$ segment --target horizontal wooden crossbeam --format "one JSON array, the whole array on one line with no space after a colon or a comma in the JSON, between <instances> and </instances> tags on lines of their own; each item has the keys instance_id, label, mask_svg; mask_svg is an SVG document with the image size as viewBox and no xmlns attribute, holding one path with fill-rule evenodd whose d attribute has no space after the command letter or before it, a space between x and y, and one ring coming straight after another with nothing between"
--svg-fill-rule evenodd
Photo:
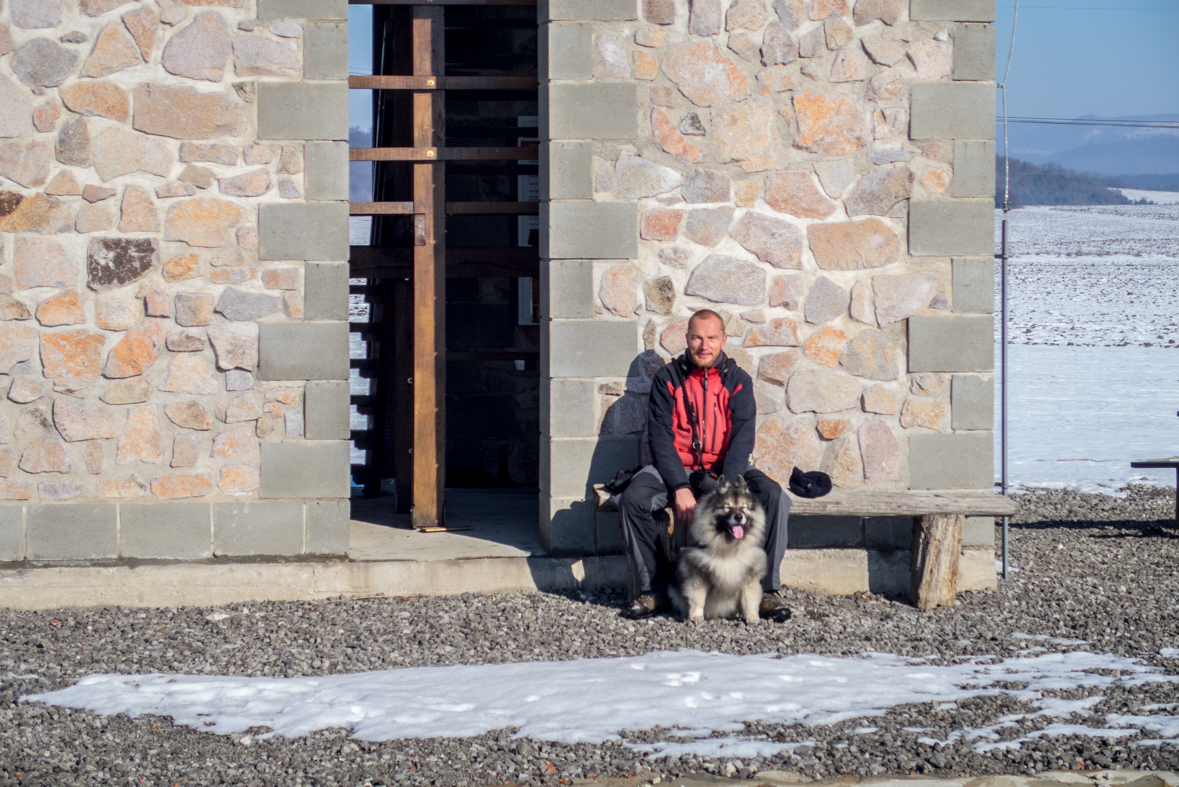
<instances>
[{"instance_id":1,"label":"horizontal wooden crossbeam","mask_svg":"<svg viewBox=\"0 0 1179 787\"><path fill-rule=\"evenodd\" d=\"M539 215L539 203L535 202L447 202L446 213L450 215L465 214L488 215L496 214L519 215ZM412 202L352 202L350 206L350 215L360 216L411 215L414 211Z\"/></svg>"},{"instance_id":2,"label":"horizontal wooden crossbeam","mask_svg":"<svg viewBox=\"0 0 1179 787\"><path fill-rule=\"evenodd\" d=\"M443 6L447 5L464 6L533 6L537 5L537 0L348 0L350 5L385 5L404 6L409 5L428 6Z\"/></svg>"},{"instance_id":3,"label":"horizontal wooden crossbeam","mask_svg":"<svg viewBox=\"0 0 1179 787\"><path fill-rule=\"evenodd\" d=\"M520 77L516 76L420 76L398 75L361 75L349 77L349 89L407 90L416 91L449 90L537 90L539 80L533 76Z\"/></svg>"},{"instance_id":4,"label":"horizontal wooden crossbeam","mask_svg":"<svg viewBox=\"0 0 1179 787\"><path fill-rule=\"evenodd\" d=\"M537 248L447 248L446 253L446 278L509 277L535 277L539 275L539 257ZM350 256L350 276L355 278L381 279L412 276L413 249L407 248L365 246L352 246Z\"/></svg>"},{"instance_id":5,"label":"horizontal wooden crossbeam","mask_svg":"<svg viewBox=\"0 0 1179 787\"><path fill-rule=\"evenodd\" d=\"M395 161L418 162L445 161L501 160L537 160L540 154L538 148L504 147L416 147L412 148L350 148L350 161Z\"/></svg>"}]
</instances>

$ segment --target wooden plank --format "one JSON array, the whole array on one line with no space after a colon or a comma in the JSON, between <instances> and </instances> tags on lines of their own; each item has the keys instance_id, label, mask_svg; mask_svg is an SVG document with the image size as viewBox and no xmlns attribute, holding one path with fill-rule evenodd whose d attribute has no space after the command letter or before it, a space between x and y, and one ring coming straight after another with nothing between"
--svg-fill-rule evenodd
<instances>
[{"instance_id":1,"label":"wooden plank","mask_svg":"<svg viewBox=\"0 0 1179 787\"><path fill-rule=\"evenodd\" d=\"M444 526L445 448L445 296L446 287L444 165L437 151L444 141L445 108L443 91L413 92L413 142L415 151L426 149L428 156L413 166L414 213L422 216L420 228L420 244L413 248L413 420L414 424L412 494L413 505L412 524L417 529ZM444 8L416 6L412 10L413 46L413 75L418 76L441 76L444 62Z\"/></svg>"},{"instance_id":2,"label":"wooden plank","mask_svg":"<svg viewBox=\"0 0 1179 787\"><path fill-rule=\"evenodd\" d=\"M420 6L424 5L439 6L451 5L464 6L533 6L537 5L537 0L348 0L349 4L360 5L389 5L398 6L415 5Z\"/></svg>"},{"instance_id":3,"label":"wooden plank","mask_svg":"<svg viewBox=\"0 0 1179 787\"><path fill-rule=\"evenodd\" d=\"M535 202L447 202L444 211L449 215L466 214L489 215L539 215L539 203ZM349 204L351 216L410 215L414 213L413 202L354 202Z\"/></svg>"},{"instance_id":4,"label":"wooden plank","mask_svg":"<svg viewBox=\"0 0 1179 787\"><path fill-rule=\"evenodd\" d=\"M394 355L392 379L386 381L393 399L393 465L398 504L398 513L407 514L411 511L413 484L414 401L411 381L414 370L413 343L413 303L414 291L412 281L406 277L396 277L390 283L392 289L394 322L393 341L398 349Z\"/></svg>"},{"instance_id":5,"label":"wooden plank","mask_svg":"<svg viewBox=\"0 0 1179 787\"><path fill-rule=\"evenodd\" d=\"M1000 516L1016 514L1016 504L1008 498L993 493L970 490L952 490L944 492L912 491L904 492L876 492L834 491L825 497L812 499L791 496L791 514L829 516L922 516L932 514L959 514L967 516ZM594 489L600 511L613 511L612 504L606 502L610 495L599 485L595 485Z\"/></svg>"},{"instance_id":6,"label":"wooden plank","mask_svg":"<svg viewBox=\"0 0 1179 787\"><path fill-rule=\"evenodd\" d=\"M417 91L447 90L538 90L538 78L531 76L452 76L362 75L349 77L349 88L354 89L410 90Z\"/></svg>"},{"instance_id":7,"label":"wooden plank","mask_svg":"<svg viewBox=\"0 0 1179 787\"><path fill-rule=\"evenodd\" d=\"M539 275L539 259L537 249L504 247L500 248L470 248L448 249L446 253L446 277L451 278L502 277L535 277ZM407 278L412 275L412 250L408 248L365 246L353 246L350 255L350 275L355 278L381 279L402 277Z\"/></svg>"},{"instance_id":8,"label":"wooden plank","mask_svg":"<svg viewBox=\"0 0 1179 787\"><path fill-rule=\"evenodd\" d=\"M965 517L959 514L933 514L914 519L913 532L911 540L911 582L910 597L915 606L924 611L940 606L952 606L956 597L956 587L963 529Z\"/></svg>"},{"instance_id":9,"label":"wooden plank","mask_svg":"<svg viewBox=\"0 0 1179 787\"><path fill-rule=\"evenodd\" d=\"M539 215L540 204L536 202L447 202L446 207L446 213L450 215L468 214L487 215Z\"/></svg>"},{"instance_id":10,"label":"wooden plank","mask_svg":"<svg viewBox=\"0 0 1179 787\"><path fill-rule=\"evenodd\" d=\"M536 148L506 147L443 147L439 143L432 146L417 146L410 148L350 148L349 153L350 161L396 161L419 162L446 161L515 160L538 160L539 152Z\"/></svg>"},{"instance_id":11,"label":"wooden plank","mask_svg":"<svg viewBox=\"0 0 1179 787\"><path fill-rule=\"evenodd\" d=\"M451 361L488 361L497 360L539 360L539 352L522 350L480 350L478 351L447 351L446 358Z\"/></svg>"},{"instance_id":12,"label":"wooden plank","mask_svg":"<svg viewBox=\"0 0 1179 787\"><path fill-rule=\"evenodd\" d=\"M350 215L357 216L409 215L413 213L413 202L354 202L349 204Z\"/></svg>"}]
</instances>

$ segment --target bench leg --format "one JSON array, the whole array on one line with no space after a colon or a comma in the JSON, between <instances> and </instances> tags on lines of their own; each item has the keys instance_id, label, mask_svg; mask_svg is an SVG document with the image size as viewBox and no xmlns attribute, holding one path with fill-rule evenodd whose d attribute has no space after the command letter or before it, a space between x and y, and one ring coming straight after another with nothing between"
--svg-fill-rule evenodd
<instances>
[{"instance_id":1,"label":"bench leg","mask_svg":"<svg viewBox=\"0 0 1179 787\"><path fill-rule=\"evenodd\" d=\"M927 610L940 606L949 606L954 603L964 521L965 517L961 515L928 515L915 518L911 543L911 600L918 609Z\"/></svg>"}]
</instances>

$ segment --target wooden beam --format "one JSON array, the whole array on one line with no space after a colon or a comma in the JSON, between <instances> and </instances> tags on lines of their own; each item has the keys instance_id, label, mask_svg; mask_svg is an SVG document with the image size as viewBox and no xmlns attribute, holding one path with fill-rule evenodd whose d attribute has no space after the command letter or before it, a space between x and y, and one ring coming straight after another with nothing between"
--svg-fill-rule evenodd
<instances>
[{"instance_id":1,"label":"wooden beam","mask_svg":"<svg viewBox=\"0 0 1179 787\"><path fill-rule=\"evenodd\" d=\"M478 361L539 360L539 352L522 350L475 350L471 351L447 351L447 360L454 361Z\"/></svg>"},{"instance_id":2,"label":"wooden beam","mask_svg":"<svg viewBox=\"0 0 1179 787\"><path fill-rule=\"evenodd\" d=\"M414 370L413 340L414 290L412 281L405 277L398 277L389 282L393 293L394 341L397 347L393 363L392 379L381 381L388 386L393 402L393 464L398 504L398 513L410 514L413 494L414 395L411 381Z\"/></svg>"},{"instance_id":3,"label":"wooden beam","mask_svg":"<svg viewBox=\"0 0 1179 787\"><path fill-rule=\"evenodd\" d=\"M444 92L436 90L413 93L413 152L426 152L425 158L413 158L413 184L414 213L420 219L420 243L413 248L413 424L413 526L418 529L443 526L445 473L445 299L446 288L444 164L442 155L445 129ZM412 10L413 46L413 76L441 76L444 62L444 8L415 5Z\"/></svg>"},{"instance_id":4,"label":"wooden beam","mask_svg":"<svg viewBox=\"0 0 1179 787\"><path fill-rule=\"evenodd\" d=\"M914 519L910 548L911 552L910 570L911 574L910 597L915 606L924 611L940 606L950 606L955 602L961 543L965 517L960 514L933 514Z\"/></svg>"},{"instance_id":5,"label":"wooden beam","mask_svg":"<svg viewBox=\"0 0 1179 787\"><path fill-rule=\"evenodd\" d=\"M453 248L446 250L446 278L505 277L537 277L539 273L539 258L536 248ZM413 249L366 246L352 246L351 251L350 274L353 278L383 279L399 277L408 278L412 276Z\"/></svg>"},{"instance_id":6,"label":"wooden beam","mask_svg":"<svg viewBox=\"0 0 1179 787\"><path fill-rule=\"evenodd\" d=\"M449 202L444 206L447 215L471 214L495 215L499 214L516 215L539 215L539 202ZM350 215L361 216L414 215L414 202L352 202L350 206Z\"/></svg>"},{"instance_id":7,"label":"wooden beam","mask_svg":"<svg viewBox=\"0 0 1179 787\"><path fill-rule=\"evenodd\" d=\"M447 5L470 6L533 6L537 5L537 0L348 0L350 5L387 5L402 6L409 5L426 6L443 6Z\"/></svg>"},{"instance_id":8,"label":"wooden beam","mask_svg":"<svg viewBox=\"0 0 1179 787\"><path fill-rule=\"evenodd\" d=\"M354 202L349 205L351 216L409 215L413 213L414 202Z\"/></svg>"},{"instance_id":9,"label":"wooden beam","mask_svg":"<svg viewBox=\"0 0 1179 787\"><path fill-rule=\"evenodd\" d=\"M538 90L538 78L531 76L518 77L514 76L450 76L361 75L349 77L349 89L409 90L416 91L450 90Z\"/></svg>"},{"instance_id":10,"label":"wooden beam","mask_svg":"<svg viewBox=\"0 0 1179 787\"><path fill-rule=\"evenodd\" d=\"M443 147L439 143L432 146L421 145L410 148L350 148L349 153L350 161L396 161L419 162L451 161L513 160L522 161L538 160L540 155L539 148L503 147Z\"/></svg>"}]
</instances>

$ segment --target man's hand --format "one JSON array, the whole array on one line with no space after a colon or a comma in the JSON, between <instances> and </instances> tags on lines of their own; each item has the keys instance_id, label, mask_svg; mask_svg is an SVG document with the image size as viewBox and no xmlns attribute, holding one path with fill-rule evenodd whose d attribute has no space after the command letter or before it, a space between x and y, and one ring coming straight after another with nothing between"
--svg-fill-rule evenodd
<instances>
[{"instance_id":1,"label":"man's hand","mask_svg":"<svg viewBox=\"0 0 1179 787\"><path fill-rule=\"evenodd\" d=\"M690 488L685 487L676 490L675 497L675 508L678 519L686 525L691 525L694 517L694 509L696 505L696 499Z\"/></svg>"}]
</instances>

